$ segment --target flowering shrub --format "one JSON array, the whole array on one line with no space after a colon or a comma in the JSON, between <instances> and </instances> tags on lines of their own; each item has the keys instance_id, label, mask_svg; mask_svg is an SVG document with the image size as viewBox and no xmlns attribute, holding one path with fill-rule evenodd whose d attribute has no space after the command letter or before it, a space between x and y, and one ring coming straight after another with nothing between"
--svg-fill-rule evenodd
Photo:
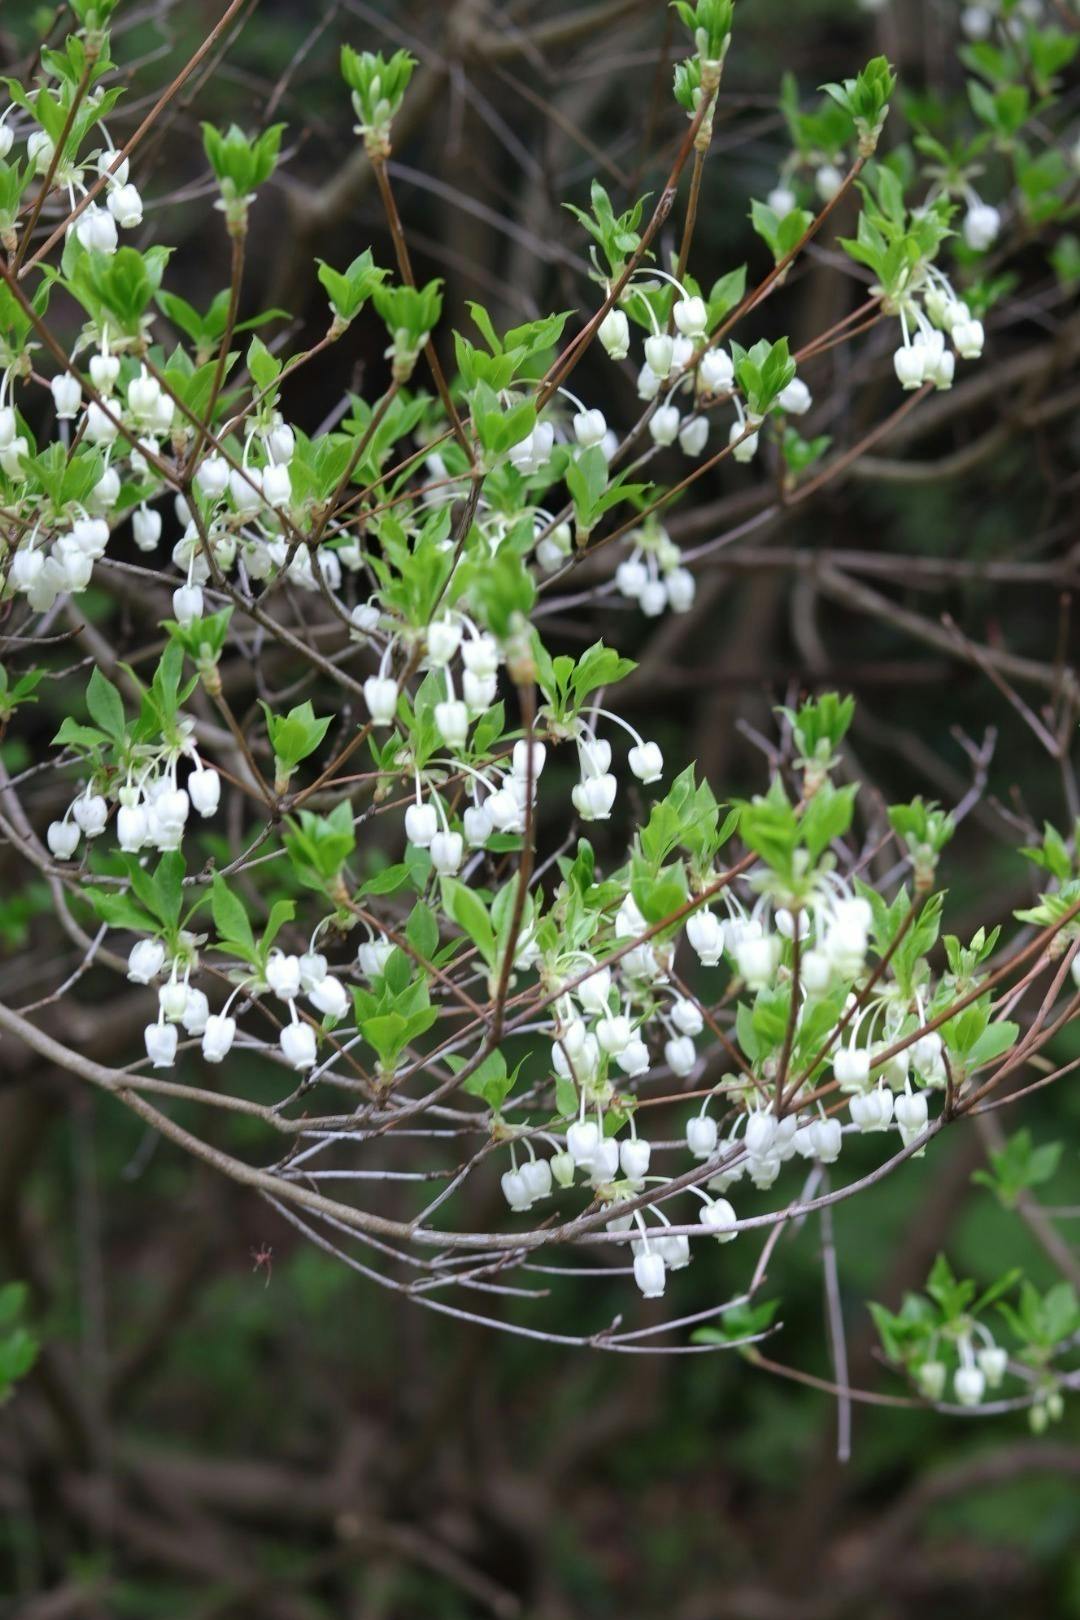
<instances>
[{"instance_id":1,"label":"flowering shrub","mask_svg":"<svg viewBox=\"0 0 1080 1620\"><path fill-rule=\"evenodd\" d=\"M98 968L125 976L146 1017L141 1051L107 1069L14 1008L0 1007L0 1031L117 1099L180 1146L259 1192L316 1241L430 1308L535 1334L482 1308L555 1248L612 1276L618 1320L553 1342L742 1350L762 1366L778 1305L758 1298L770 1247L787 1225L828 1210L929 1152L938 1134L1016 1095L1029 1068L1066 1072L1043 1054L1080 1005L1080 888L1073 844L1051 830L1031 855L1047 885L1012 933L949 934L939 871L961 817L919 797L888 808L891 870L852 833L860 787L843 760L854 704L829 690L780 710L770 781L736 803L617 712L631 661L599 639L572 656L546 631L555 589L597 558L600 570L564 614L614 592L650 619L691 609L699 574L665 527L666 509L721 461L766 462L792 505L848 467L880 430L841 451L799 429L814 402L803 369L872 325L892 331L891 421L977 365L1005 278L993 256L1004 237L1060 218L1076 189L1053 94L1078 40L1007 5L997 43L980 39L982 7L965 13L973 126L949 146L930 134L878 156L897 80L882 56L808 105L792 82L782 92L791 156L750 215L770 268L697 266L693 234L733 25L732 0L682 0L675 8L689 42L673 90L689 121L663 194L620 211L599 179L566 223L586 243L596 296L582 319L556 311L501 332L479 302L466 332L445 332L442 284L417 285L387 166L414 60L343 48L340 70L393 235L396 264L318 262L326 334L308 350L264 338L280 312L242 316L248 226L280 159L283 130L203 129L232 281L203 313L170 288L169 245L134 246L144 201L132 174L142 134L114 145L109 0L72 0L77 25L25 85L9 78L0 134L0 574L5 612L0 718L11 741L56 678L78 692L45 757L0 766L0 832L82 957L48 1005ZM897 1314L874 1307L883 1348L920 1400L986 1411L1024 1405L1037 1428L1060 1414L1080 1312L1069 1282L1043 1293L1009 1273L981 1297L942 1260ZM786 336L736 338L844 203L858 218L836 247L868 289L860 309L795 352ZM289 380L358 324L384 333L386 379L310 433L289 414ZM766 1235L742 1294L693 1317L622 1327L634 1296L664 1297L671 1273ZM168 1100L249 1116L260 1148L243 1161L175 1123ZM592 344L626 372L626 413L616 424L568 384ZM1018 1135L994 1159L990 1184L1014 1205L1040 1180L1039 1147ZM52 642L99 596L107 634L85 630L93 671L66 669ZM501 1208L482 1232L454 1221L465 1181L489 1183ZM685 171L690 191L669 268L659 238ZM409 1219L386 1214L379 1190L406 1181L423 1193ZM851 1140L873 1137L876 1168L844 1177ZM123 636L133 602L162 633ZM560 837L545 849L536 828L542 802Z\"/></svg>"}]
</instances>

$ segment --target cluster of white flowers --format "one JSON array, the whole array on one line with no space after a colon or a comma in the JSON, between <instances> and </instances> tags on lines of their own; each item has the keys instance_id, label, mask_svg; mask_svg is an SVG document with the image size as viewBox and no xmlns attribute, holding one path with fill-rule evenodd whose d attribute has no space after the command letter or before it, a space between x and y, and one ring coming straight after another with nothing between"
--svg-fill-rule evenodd
<instances>
[{"instance_id":1,"label":"cluster of white flowers","mask_svg":"<svg viewBox=\"0 0 1080 1620\"><path fill-rule=\"evenodd\" d=\"M158 1019L145 1027L144 1035L147 1054L154 1068L170 1068L176 1060L180 1027L192 1038L200 1038L201 1054L206 1063L219 1064L229 1055L237 1035L237 1022L229 1011L237 997L245 991L253 998L269 993L288 1006L289 1021L281 1027L278 1044L282 1058L289 1067L303 1073L311 1070L316 1063L317 1041L315 1026L298 1016L297 1001L304 994L320 1016L338 1020L345 1016L350 1005L348 993L340 978L330 972L326 957L312 948L299 957L276 949L270 952L262 977L242 976L219 1013L212 1013L205 993L189 982L199 960L193 939L186 936L183 955L169 960L161 940L141 938L129 955L128 978L135 984L150 985L168 969L166 980L158 987Z\"/></svg>"},{"instance_id":2,"label":"cluster of white flowers","mask_svg":"<svg viewBox=\"0 0 1080 1620\"><path fill-rule=\"evenodd\" d=\"M124 781L103 779L87 782L60 818L49 823L46 836L49 849L58 860L69 860L75 855L82 835L91 840L103 834L108 824L110 799L117 803L115 831L118 846L122 851L136 855L151 848L162 852L179 849L192 807L205 819L214 815L220 805L221 781L217 770L203 763L193 741L194 722L182 717L176 726L181 739L179 746L162 748L140 746L134 749ZM182 757L190 764L184 787L179 784L178 766Z\"/></svg>"},{"instance_id":3,"label":"cluster of white flowers","mask_svg":"<svg viewBox=\"0 0 1080 1620\"><path fill-rule=\"evenodd\" d=\"M693 573L683 566L680 549L657 519L649 518L641 526L632 530L627 539L629 554L618 565L615 572L615 585L622 596L637 602L646 617L657 617L667 609L677 613L689 612L697 590Z\"/></svg>"},{"instance_id":4,"label":"cluster of white flowers","mask_svg":"<svg viewBox=\"0 0 1080 1620\"><path fill-rule=\"evenodd\" d=\"M939 391L952 387L957 357L975 360L982 354L985 332L981 321L973 317L967 304L957 296L948 278L933 265L927 265L924 283L900 303L896 311L901 324L902 344L894 353L894 370L904 390L914 390L931 381ZM946 334L953 348L946 348Z\"/></svg>"},{"instance_id":5,"label":"cluster of white flowers","mask_svg":"<svg viewBox=\"0 0 1080 1620\"><path fill-rule=\"evenodd\" d=\"M972 1322L970 1331L962 1334L955 1340L959 1363L953 1374L953 1389L957 1403L968 1408L978 1406L988 1390L996 1390L1001 1386L1008 1368L1008 1355L1005 1349L996 1343L988 1329L981 1322ZM946 1363L937 1357L936 1344L932 1343L929 1356L919 1364L916 1374L918 1386L927 1400L940 1401L945 1392L948 1371Z\"/></svg>"}]
</instances>

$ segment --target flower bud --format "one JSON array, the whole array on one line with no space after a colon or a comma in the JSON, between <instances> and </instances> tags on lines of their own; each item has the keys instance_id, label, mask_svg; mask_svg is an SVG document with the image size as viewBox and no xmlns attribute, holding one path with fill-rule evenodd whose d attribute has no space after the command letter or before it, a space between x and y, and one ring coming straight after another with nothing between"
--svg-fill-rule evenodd
<instances>
[{"instance_id":1,"label":"flower bud","mask_svg":"<svg viewBox=\"0 0 1080 1620\"><path fill-rule=\"evenodd\" d=\"M979 1369L983 1373L990 1388L999 1388L1007 1370L1008 1358L1006 1350L997 1344L982 1347L977 1353L976 1358Z\"/></svg>"},{"instance_id":2,"label":"flower bud","mask_svg":"<svg viewBox=\"0 0 1080 1620\"><path fill-rule=\"evenodd\" d=\"M182 1018L187 1006L189 992L187 983L171 977L158 991L159 1006L164 1017L174 1022Z\"/></svg>"}]
</instances>

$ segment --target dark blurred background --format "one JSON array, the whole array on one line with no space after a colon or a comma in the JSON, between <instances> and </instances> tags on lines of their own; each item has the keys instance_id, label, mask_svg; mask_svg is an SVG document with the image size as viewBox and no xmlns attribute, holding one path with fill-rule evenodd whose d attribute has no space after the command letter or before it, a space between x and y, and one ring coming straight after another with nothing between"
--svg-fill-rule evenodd
<instances>
[{"instance_id":1,"label":"dark blurred background","mask_svg":"<svg viewBox=\"0 0 1080 1620\"><path fill-rule=\"evenodd\" d=\"M405 1304L306 1243L265 1205L144 1134L137 1122L53 1071L16 1065L0 1083L0 1250L7 1275L27 1279L44 1353L0 1421L7 1528L0 1540L0 1586L19 1619L468 1620L483 1614L551 1619L804 1620L1080 1616L1080 1419L1033 1441L1023 1414L982 1423L858 1405L850 1463L837 1462L837 1409L829 1395L757 1372L736 1355L604 1356L482 1331ZM854 690L860 706L849 759L884 795L976 801L945 870L954 931L1005 918L1034 891L1033 873L1014 851L1025 823L1067 822L1059 770L950 629L1032 662L1027 698L1039 708L1070 664L1077 428L1024 389L1076 318L1038 233L1008 260L1016 283L991 316L979 390L930 401L818 500L716 553L690 617L650 623L618 600L552 613L543 630L553 647L606 638L641 660L624 707L677 764L695 757L722 798L762 784L777 705L805 686ZM380 264L393 254L335 65L340 46L413 49L421 64L397 130L392 174L418 274L447 278L447 332L480 297L499 327L547 308L593 309L582 234L565 210L599 176L618 204L661 187L686 123L670 96L671 65L684 50L672 12L657 0L261 3L210 70L187 87L139 167L150 236L176 245L171 285L202 309L227 279L227 245L211 200L197 122L288 123L284 169L256 205L243 315L273 304L290 312L298 345L320 337L327 317L311 257L340 266L370 244ZM769 265L747 222L748 198L768 192L789 146L777 99L781 74L794 73L805 96L884 50L930 128L952 129L964 97L952 0L896 0L874 11L838 0L740 0L690 269L705 284L745 260L759 277ZM895 1306L943 1248L957 1270L984 1280L1017 1262L1043 1287L1059 1275L1024 1226L969 1180L985 1148L974 1132L950 1132L927 1158L835 1215L852 1384L874 1392L903 1389L877 1357L866 1297ZM877 329L806 368L816 404L809 426L844 447L897 405L890 331ZM123 6L114 54L137 65L119 130L127 131L221 13L215 4ZM828 1378L820 1227L802 1227L776 1246L764 1294L782 1300L776 1359ZM852 310L865 292L827 233L740 337L788 333L797 347ZM671 515L670 533L689 548L750 522L775 492L775 468L725 464ZM314 430L349 386L372 396L386 381L379 333L361 321L287 396L293 419ZM703 1308L740 1290L753 1263L746 1240L701 1256L672 1282L676 1310ZM1026 1120L1037 1139L1069 1143L1046 1203L1076 1203L1077 1090L1068 1084L1034 1099ZM514 1313L518 1323L589 1332L618 1309L623 1278L608 1293L567 1283ZM574 390L624 427L638 414L632 379L592 355L575 373ZM118 1058L143 1016L87 1008L87 1039L104 1062ZM9 0L0 13L0 55L17 62L33 30L33 6ZM0 954L16 974L26 925L0 898ZM266 1152L242 1119L200 1122L234 1152ZM912 134L898 101L887 140ZM661 248L677 246L678 204Z\"/></svg>"}]
</instances>

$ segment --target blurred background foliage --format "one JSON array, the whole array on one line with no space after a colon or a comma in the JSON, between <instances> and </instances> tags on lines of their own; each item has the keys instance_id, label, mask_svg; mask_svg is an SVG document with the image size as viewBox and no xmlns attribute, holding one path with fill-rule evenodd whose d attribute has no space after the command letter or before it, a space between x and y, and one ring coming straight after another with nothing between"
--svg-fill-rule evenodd
<instances>
[{"instance_id":1,"label":"blurred background foliage","mask_svg":"<svg viewBox=\"0 0 1080 1620\"><path fill-rule=\"evenodd\" d=\"M135 1120L43 1068L4 1070L0 1054L0 1244L5 1272L30 1287L0 1324L39 1340L38 1359L0 1416L6 1525L0 1545L0 1582L13 1616L191 1620L464 1620L475 1615L784 1620L1080 1616L1080 1418L1073 1406L1050 1438L1032 1439L1023 1413L986 1424L864 1404L855 1409L852 1460L837 1461L837 1406L828 1394L754 1370L737 1354L607 1357L489 1333L408 1305L309 1245L259 1201L143 1133ZM1016 712L941 625L945 613L972 639L1070 670L1077 472L1075 423L1024 421L982 454L977 445L1017 404L1010 362L1061 339L1073 291L1048 265L1046 239L1036 232L1009 264L1017 286L988 322L986 386L961 413L932 402L825 496L717 559L690 618L652 626L618 598L602 601L591 622L548 619L549 639L603 636L643 661L623 708L678 762L695 757L722 798L760 786L775 705L805 686L850 689L860 700L852 754L886 799L922 793L954 805L981 772L984 789L945 865L954 931L1003 918L1035 892L1035 874L1016 853L1017 817L1063 821L1061 775ZM227 239L212 227L198 121L287 122L287 162L254 211L244 313L283 305L307 345L326 323L311 257L342 265L369 244L381 264L392 258L377 196L367 182L337 70L339 45L413 49L422 62L396 140L393 174L418 275L447 278L448 326L466 322L465 299L482 298L499 326L548 308L589 309L582 236L560 203L583 203L596 173L619 201L659 189L685 125L668 92L678 41L662 3L515 0L258 0L221 59L185 89L139 168L150 236L172 243L183 295L203 309L227 279ZM776 98L785 71L808 93L885 51L929 127L948 132L965 100L953 0L893 0L873 12L841 0L741 0L690 268L705 282L743 262L767 268L746 209L772 186L789 146ZM971 1179L985 1145L973 1131L949 1133L921 1163L835 1213L852 1385L896 1394L902 1387L877 1357L866 1297L895 1306L944 1248L957 1271L986 1281L1016 1263L1042 1288L1060 1275L1026 1228ZM766 1296L783 1301L769 1355L826 1379L832 1374L824 1323L821 1227L785 1232L770 1262ZM122 6L115 54L135 66L119 129L128 131L221 13L204 0ZM897 403L884 331L810 367L815 429L850 443ZM805 343L852 307L850 269L827 242L815 247L746 331ZM374 326L361 323L292 389L290 415L314 428L347 389L379 389L386 370ZM681 543L711 539L755 514L771 474L726 463L669 525ZM1043 1203L1077 1203L1078 1092L1068 1083L1031 1099L1025 1119L1035 1140L1067 1143ZM555 1276L543 1308L523 1302L515 1319L579 1333L610 1321L626 1279L603 1291ZM743 1243L700 1256L672 1285L686 1313L733 1294L747 1275ZM633 418L634 391L603 357L589 355L573 386L614 421ZM0 12L0 57L17 63L43 21L32 4L8 0ZM829 552L867 554L872 610L821 579ZM0 954L18 963L34 902L0 897ZM874 557L981 564L959 578L871 566ZM233 1152L249 1146L246 1122L223 1116L200 1127ZM994 577L995 564L1046 565L1030 584ZM974 768L960 733L982 746L989 723L997 739ZM911 136L899 102L885 144ZM877 1156L854 1146L850 1174Z\"/></svg>"}]
</instances>

